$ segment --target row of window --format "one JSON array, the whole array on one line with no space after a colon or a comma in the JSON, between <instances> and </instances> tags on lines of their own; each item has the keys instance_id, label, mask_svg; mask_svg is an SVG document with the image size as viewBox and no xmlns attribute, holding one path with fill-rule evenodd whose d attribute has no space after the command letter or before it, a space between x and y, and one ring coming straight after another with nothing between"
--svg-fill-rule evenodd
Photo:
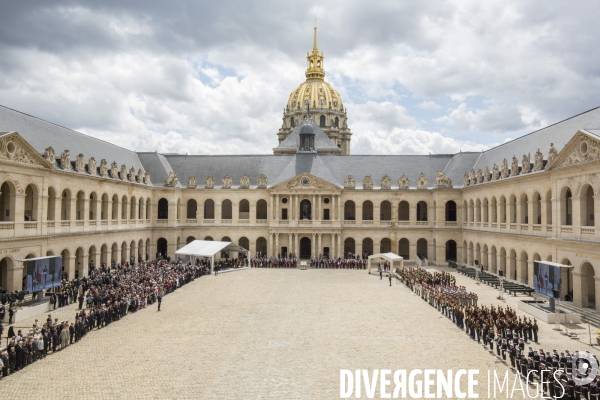
<instances>
[{"instance_id":1,"label":"row of window","mask_svg":"<svg viewBox=\"0 0 600 400\"><path fill-rule=\"evenodd\" d=\"M530 223L552 225L553 219L552 191L547 192L544 199L537 191L530 200L527 194L523 194L518 198L514 195L509 196L508 201L505 196L501 196L498 202L494 196L489 202L487 198L467 201L463 202L463 222L517 223L526 224ZM595 206L594 191L591 185L584 185L579 192L578 196L575 200L579 201L579 216L578 223L582 226L595 226ZM560 224L569 226L573 224L573 195L570 188L564 187L559 198ZM530 217L530 202L532 215Z\"/></svg>"}]
</instances>

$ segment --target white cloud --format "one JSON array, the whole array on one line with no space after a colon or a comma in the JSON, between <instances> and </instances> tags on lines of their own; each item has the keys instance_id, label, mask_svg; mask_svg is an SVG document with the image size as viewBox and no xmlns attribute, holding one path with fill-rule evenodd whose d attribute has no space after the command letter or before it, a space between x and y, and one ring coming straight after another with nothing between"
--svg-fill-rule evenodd
<instances>
[{"instance_id":1,"label":"white cloud","mask_svg":"<svg viewBox=\"0 0 600 400\"><path fill-rule=\"evenodd\" d=\"M505 133L517 131L527 127L523 121L521 113L518 108L498 105L489 107L485 109L472 110L468 110L465 103L461 103L458 107L445 116L437 119L434 121L445 123L454 127L460 134L469 131L489 133Z\"/></svg>"},{"instance_id":2,"label":"white cloud","mask_svg":"<svg viewBox=\"0 0 600 400\"><path fill-rule=\"evenodd\" d=\"M419 108L425 110L431 110L435 111L441 109L442 107L433 101L423 101L416 106Z\"/></svg>"},{"instance_id":3,"label":"white cloud","mask_svg":"<svg viewBox=\"0 0 600 400\"><path fill-rule=\"evenodd\" d=\"M0 15L0 104L94 135L132 149L203 153L270 153L277 143L276 135L288 94L304 80L304 56L312 45L312 16L319 16L320 49L325 52L327 78L342 94L353 134L353 152L444 152L456 150L481 150L482 145L451 138L464 132L479 132L483 145L490 145L565 118L598 105L600 53L589 51L597 45L594 31L581 26L594 26L600 15L600 9L593 0L574 4L551 0L541 5L514 0L477 2L453 0L366 4L358 1L323 0L316 6L300 1L269 4L269 13L246 2L228 1L208 4L188 3L181 7L165 7L163 2L148 1L141 7L119 2L70 7L9 2ZM425 129L429 121L417 121L410 110L442 110L435 100L450 107L446 115L436 121L440 129Z\"/></svg>"}]
</instances>

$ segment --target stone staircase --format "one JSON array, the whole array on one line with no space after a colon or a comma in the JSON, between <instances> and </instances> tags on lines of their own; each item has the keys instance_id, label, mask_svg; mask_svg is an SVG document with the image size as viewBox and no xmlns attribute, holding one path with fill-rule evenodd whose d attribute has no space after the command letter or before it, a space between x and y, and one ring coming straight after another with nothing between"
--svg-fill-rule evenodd
<instances>
[{"instance_id":1,"label":"stone staircase","mask_svg":"<svg viewBox=\"0 0 600 400\"><path fill-rule=\"evenodd\" d=\"M564 302L564 301L560 303L560 307L578 314L582 316L582 321L589 322L592 326L600 327L600 313L594 309L588 308L583 308L575 306L572 302Z\"/></svg>"}]
</instances>

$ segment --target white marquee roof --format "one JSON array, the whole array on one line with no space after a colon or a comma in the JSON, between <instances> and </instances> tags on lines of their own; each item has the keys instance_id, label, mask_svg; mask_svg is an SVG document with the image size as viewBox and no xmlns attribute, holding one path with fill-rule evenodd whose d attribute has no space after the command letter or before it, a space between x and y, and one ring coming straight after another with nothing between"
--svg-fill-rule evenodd
<instances>
[{"instance_id":1,"label":"white marquee roof","mask_svg":"<svg viewBox=\"0 0 600 400\"><path fill-rule=\"evenodd\" d=\"M368 257L369 259L378 258L383 258L391 262L403 260L403 257L400 256L394 253L389 252L391 253L379 253L371 255Z\"/></svg>"},{"instance_id":2,"label":"white marquee roof","mask_svg":"<svg viewBox=\"0 0 600 400\"><path fill-rule=\"evenodd\" d=\"M199 257L210 257L222 251L228 251L228 250L240 252L246 252L247 250L240 246L231 242L196 240L191 242L182 248L176 251L175 255L185 255Z\"/></svg>"}]
</instances>

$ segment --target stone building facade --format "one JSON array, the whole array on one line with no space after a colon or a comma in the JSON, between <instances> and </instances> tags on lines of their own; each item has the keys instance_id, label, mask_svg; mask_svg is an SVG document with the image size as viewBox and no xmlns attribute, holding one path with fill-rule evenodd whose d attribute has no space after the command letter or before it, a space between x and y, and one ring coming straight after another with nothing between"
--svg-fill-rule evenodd
<instances>
[{"instance_id":1,"label":"stone building facade","mask_svg":"<svg viewBox=\"0 0 600 400\"><path fill-rule=\"evenodd\" d=\"M296 125L281 141L274 155L192 156L131 151L4 107L0 107L0 209L0 287L20 290L24 273L20 259L50 255L62 255L64 268L70 277L87 275L89 265L125 260L133 255L154 258L158 252L173 257L175 251L193 239L231 240L250 250L272 256L292 253L305 258L327 253L330 257L393 251L414 262L444 265L450 259L466 265L483 265L485 269L532 286L534 260L548 260L574 266L563 278L576 306L597 307L600 296L600 230L594 226L600 210L600 146L600 108L594 109L481 153L380 156L342 155L338 144L308 112L298 113Z\"/></svg>"}]
</instances>

